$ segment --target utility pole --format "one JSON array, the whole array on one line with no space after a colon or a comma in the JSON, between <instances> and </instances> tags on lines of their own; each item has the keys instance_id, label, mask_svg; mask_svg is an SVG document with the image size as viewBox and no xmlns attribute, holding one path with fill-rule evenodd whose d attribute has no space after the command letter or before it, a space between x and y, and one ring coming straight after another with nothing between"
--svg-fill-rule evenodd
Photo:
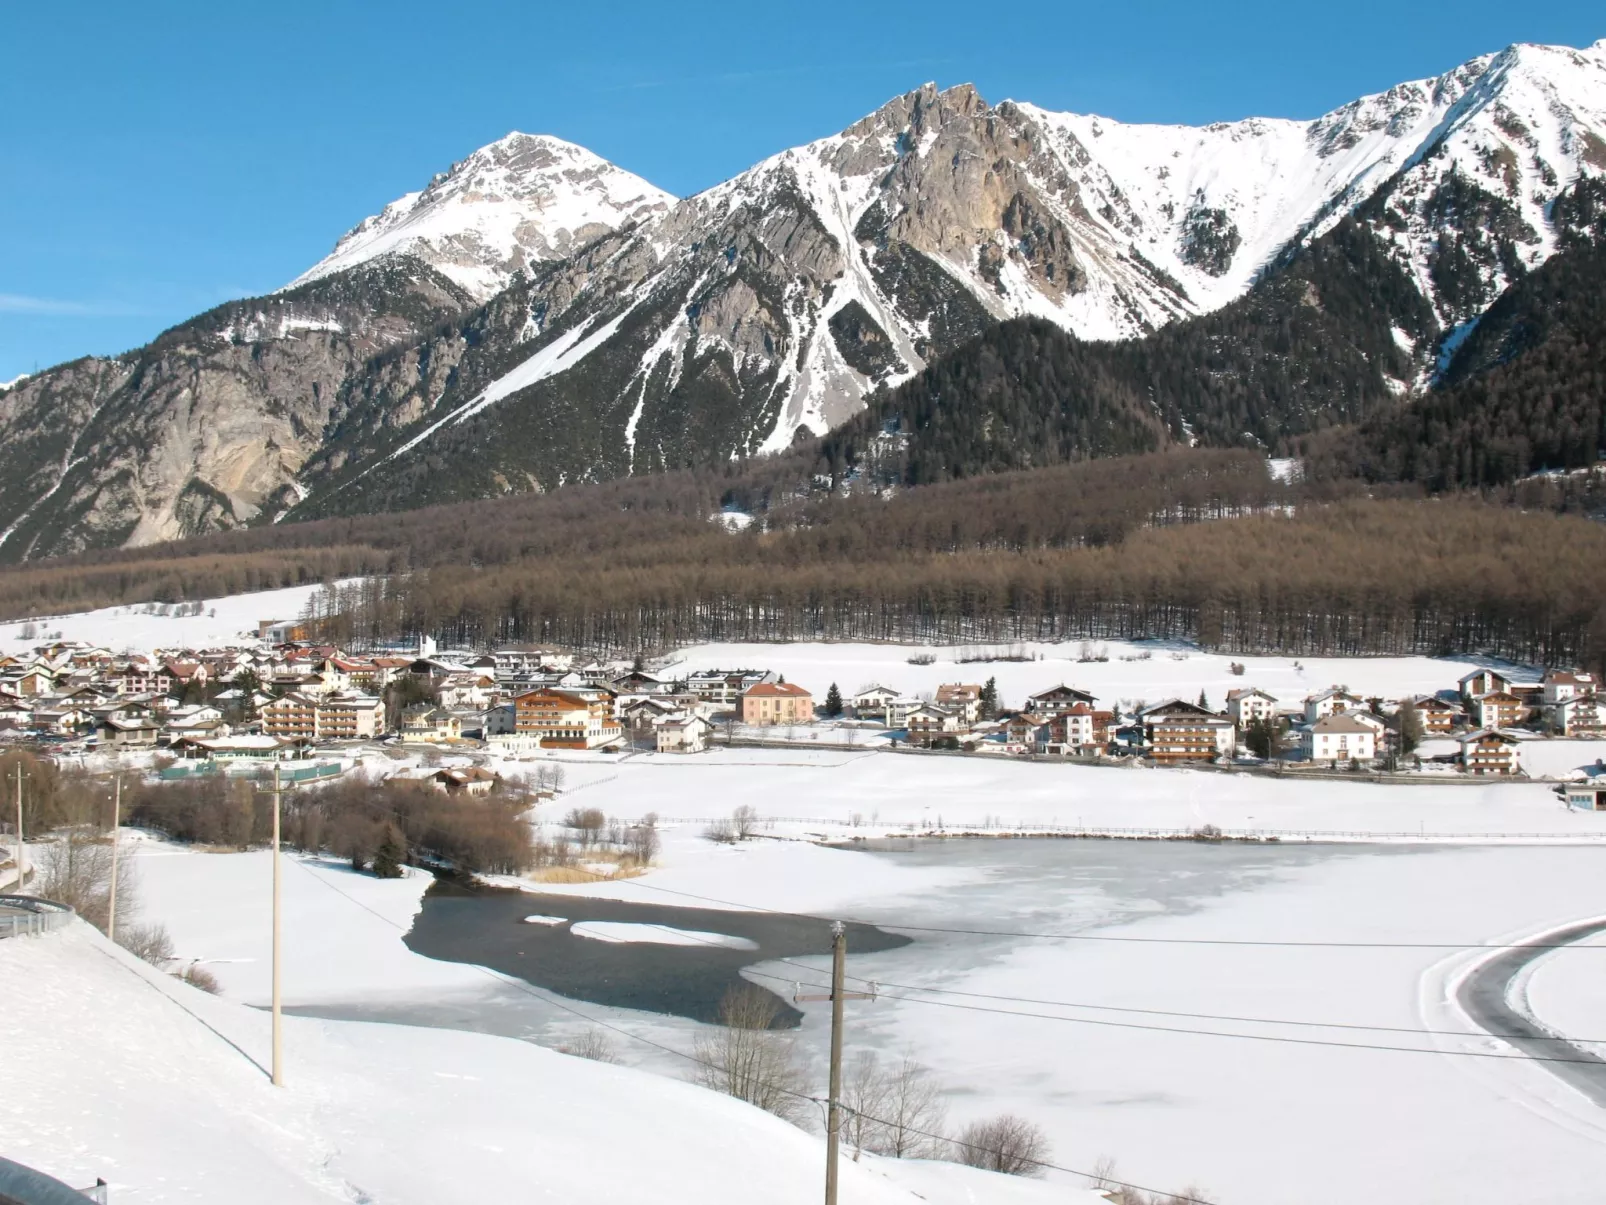
<instances>
[{"instance_id":1,"label":"utility pole","mask_svg":"<svg viewBox=\"0 0 1606 1205\"><path fill-rule=\"evenodd\" d=\"M15 891L19 894L24 893L26 880L25 852L23 821L22 783L23 777L21 760L19 756L15 769L16 786L15 791L16 819L16 877Z\"/></svg>"},{"instance_id":2,"label":"utility pole","mask_svg":"<svg viewBox=\"0 0 1606 1205\"><path fill-rule=\"evenodd\" d=\"M120 802L121 782L120 775L114 778L114 811L112 827L112 867L109 892L107 938L115 943L117 890L119 871L120 821Z\"/></svg>"},{"instance_id":3,"label":"utility pole","mask_svg":"<svg viewBox=\"0 0 1606 1205\"><path fill-rule=\"evenodd\" d=\"M273 789L272 860L272 1082L276 1087L283 1087L282 1064L281 965L281 862L280 849L281 827L281 785L279 764L275 760Z\"/></svg>"},{"instance_id":4,"label":"utility pole","mask_svg":"<svg viewBox=\"0 0 1606 1205\"><path fill-rule=\"evenodd\" d=\"M282 791L279 763L275 760L272 785L273 809L271 857L272 863L271 948L272 977L271 996L271 1026L272 1034L271 1079L274 1086L283 1086L281 987L282 960L281 955L281 813Z\"/></svg>"},{"instance_id":5,"label":"utility pole","mask_svg":"<svg viewBox=\"0 0 1606 1205\"><path fill-rule=\"evenodd\" d=\"M832 987L829 995L807 995L795 991L794 1000L799 1002L828 1000L832 1003L827 1128L827 1155L825 1189L825 1205L838 1205L838 1161L841 1125L841 1080L844 1018L843 1005L846 999L875 999L875 993L845 992L846 932L841 921L832 924Z\"/></svg>"}]
</instances>

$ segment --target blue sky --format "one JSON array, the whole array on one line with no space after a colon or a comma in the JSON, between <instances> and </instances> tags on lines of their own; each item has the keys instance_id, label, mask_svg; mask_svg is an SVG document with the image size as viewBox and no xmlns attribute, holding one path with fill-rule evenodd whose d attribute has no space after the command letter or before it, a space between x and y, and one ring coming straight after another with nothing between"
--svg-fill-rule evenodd
<instances>
[{"instance_id":1,"label":"blue sky","mask_svg":"<svg viewBox=\"0 0 1606 1205\"><path fill-rule=\"evenodd\" d=\"M513 129L554 134L582 144L678 195L698 191L782 148L831 133L920 82L975 83L990 102L1010 97L1132 121L1210 122L1260 114L1306 118L1401 80L1434 74L1516 40L1586 45L1606 34L1600 3L1358 2L1321 6L1253 2L1222 8L1183 2L883 2L608 4L284 2L271 5L55 1L0 9L0 230L0 380L85 353L117 353L224 299L271 291L323 256L344 230L469 152Z\"/></svg>"}]
</instances>

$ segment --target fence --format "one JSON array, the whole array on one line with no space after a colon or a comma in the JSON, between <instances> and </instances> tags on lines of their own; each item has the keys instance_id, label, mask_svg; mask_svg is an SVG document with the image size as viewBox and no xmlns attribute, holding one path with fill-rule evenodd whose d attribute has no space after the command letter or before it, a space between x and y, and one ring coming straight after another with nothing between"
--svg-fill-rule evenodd
<instances>
[{"instance_id":1,"label":"fence","mask_svg":"<svg viewBox=\"0 0 1606 1205\"><path fill-rule=\"evenodd\" d=\"M12 937L37 935L63 927L74 918L74 910L67 905L33 897L7 894L0 896L0 939Z\"/></svg>"},{"instance_id":2,"label":"fence","mask_svg":"<svg viewBox=\"0 0 1606 1205\"><path fill-rule=\"evenodd\" d=\"M996 817L973 821L885 821L848 817L763 816L754 822L759 835L776 825L808 826L837 834L850 829L850 839L918 838L951 839L970 837L1008 839L1055 838L1119 839L1218 842L1418 842L1451 843L1512 842L1577 844L1606 842L1606 832L1556 830L1547 832L1489 831L1385 830L1332 830L1249 828L1137 826L1130 827L1028 822L1012 823ZM728 826L732 820L728 814L722 817L695 817L657 816L659 827Z\"/></svg>"}]
</instances>

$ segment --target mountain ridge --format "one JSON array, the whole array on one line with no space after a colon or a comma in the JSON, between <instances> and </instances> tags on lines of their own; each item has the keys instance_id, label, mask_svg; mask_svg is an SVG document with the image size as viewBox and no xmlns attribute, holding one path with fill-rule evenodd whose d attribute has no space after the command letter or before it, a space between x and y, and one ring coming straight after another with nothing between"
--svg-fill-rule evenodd
<instances>
[{"instance_id":1,"label":"mountain ridge","mask_svg":"<svg viewBox=\"0 0 1606 1205\"><path fill-rule=\"evenodd\" d=\"M1004 318L1038 316L1085 340L1127 341L1221 312L1352 215L1416 289L1432 320L1395 325L1386 388L1403 398L1424 390L1490 304L1561 245L1550 207L1574 180L1606 174L1606 39L1583 50L1522 44L1355 101L1308 122L1260 117L1202 127L1132 125L1007 101L991 106L970 85L910 90L836 134L777 153L735 177L680 201L630 185L602 222L568 222L591 202L566 195L550 231L520 226L508 165L530 170L532 196L577 164L579 191L638 179L559 139L514 134L474 153L347 234L332 254L275 297L232 305L282 319L215 328L197 318L129 356L52 369L0 392L0 426L16 486L0 493L0 559L16 559L239 525L527 490L778 451L843 425L879 390L895 387ZM1316 409L1290 426L1271 417L1251 433L1264 442L1321 423L1324 401L1298 397L1277 403ZM223 448L186 424L191 411L239 433ZM374 292L394 285L415 307L403 321ZM1202 416L1177 411L1162 419L1174 438ZM167 358L157 376L127 368L158 350ZM318 299L317 289L344 292L338 316ZM188 390L155 389L151 382L188 376ZM380 330L365 322L364 307L390 314ZM271 429L252 446L246 418ZM1210 441L1241 441L1244 432L1209 431Z\"/></svg>"}]
</instances>

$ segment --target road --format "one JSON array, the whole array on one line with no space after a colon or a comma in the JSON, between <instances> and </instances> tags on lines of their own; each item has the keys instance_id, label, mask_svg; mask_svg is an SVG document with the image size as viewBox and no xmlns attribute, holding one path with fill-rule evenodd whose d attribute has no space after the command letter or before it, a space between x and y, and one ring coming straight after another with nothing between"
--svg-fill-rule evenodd
<instances>
[{"instance_id":1,"label":"road","mask_svg":"<svg viewBox=\"0 0 1606 1205\"><path fill-rule=\"evenodd\" d=\"M1478 1027L1502 1036L1525 1055L1582 1060L1577 1062L1552 1062L1540 1064L1601 1107L1606 1107L1606 1060L1549 1033L1508 1003L1512 981L1527 966L1556 945L1574 942L1606 931L1606 922L1598 920L1575 925L1546 935L1538 944L1517 945L1482 964L1464 981L1458 993L1458 1002Z\"/></svg>"}]
</instances>

